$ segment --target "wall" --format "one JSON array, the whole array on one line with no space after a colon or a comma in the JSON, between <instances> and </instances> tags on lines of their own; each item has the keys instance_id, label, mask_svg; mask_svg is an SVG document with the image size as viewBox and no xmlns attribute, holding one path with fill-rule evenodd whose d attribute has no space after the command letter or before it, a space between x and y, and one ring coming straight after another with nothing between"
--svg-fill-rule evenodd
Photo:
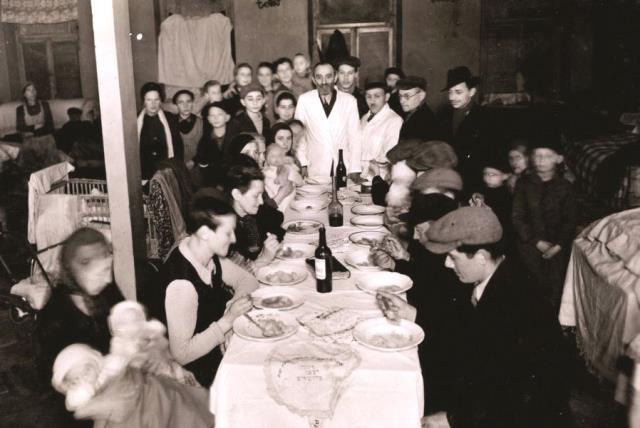
<instances>
[{"instance_id":1,"label":"wall","mask_svg":"<svg viewBox=\"0 0 640 428\"><path fill-rule=\"evenodd\" d=\"M157 55L157 37L160 29L156 27L155 18L154 0L129 0L130 26L132 45L132 51L134 74L134 80L138 107L140 107L140 100L138 95L143 84L149 81L157 81L158 76Z\"/></svg>"},{"instance_id":2,"label":"wall","mask_svg":"<svg viewBox=\"0 0 640 428\"><path fill-rule=\"evenodd\" d=\"M402 0L402 67L406 73L425 77L428 82L428 102L433 109L446 100L446 93L440 93L441 88L445 86L447 70L459 65L467 65L474 74L478 74L480 67L480 41L481 11L480 0L458 0L446 1Z\"/></svg>"},{"instance_id":3,"label":"wall","mask_svg":"<svg viewBox=\"0 0 640 428\"><path fill-rule=\"evenodd\" d=\"M79 54L78 52L82 93L84 98L98 99L98 89L96 63L94 47L94 40L91 9L91 0L78 0L78 36Z\"/></svg>"},{"instance_id":4,"label":"wall","mask_svg":"<svg viewBox=\"0 0 640 428\"><path fill-rule=\"evenodd\" d=\"M262 61L272 61L282 56L292 56L299 51L308 54L308 2L304 0L284 0L280 7L275 7L259 9L254 0L234 0L234 21L236 56L237 62L247 62L255 66Z\"/></svg>"}]
</instances>

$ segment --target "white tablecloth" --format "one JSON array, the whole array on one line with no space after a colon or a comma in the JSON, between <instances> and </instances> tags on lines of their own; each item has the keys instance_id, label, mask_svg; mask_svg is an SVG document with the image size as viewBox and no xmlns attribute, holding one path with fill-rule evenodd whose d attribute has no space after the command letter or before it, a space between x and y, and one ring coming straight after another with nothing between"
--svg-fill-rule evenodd
<instances>
[{"instance_id":1,"label":"white tablecloth","mask_svg":"<svg viewBox=\"0 0 640 428\"><path fill-rule=\"evenodd\" d=\"M422 376L416 349L402 352L383 353L369 349L354 341L350 344L361 356L361 365L347 378L345 390L340 397L332 419L324 421L322 428L346 427L357 428L419 427L422 415L424 398ZM294 336L276 343L260 343L246 340L236 336L232 338L211 388L210 409L216 416L216 427L227 428L268 428L309 427L309 420L290 412L287 408L276 403L268 394L263 365L267 356L277 343L288 341L313 340L307 330L301 327ZM310 269L309 276L297 287L304 293L305 304L289 313L298 316L308 311L321 310L337 306L356 310L364 317L381 316L373 296L356 289L357 273L345 280L334 280L332 293L320 294L315 291L315 281ZM350 226L327 229L328 241L336 243L341 239L347 239L349 234L360 230ZM287 220L309 218L328 223L326 212L310 216L290 211L285 216ZM317 241L317 236L301 237L288 235L284 241ZM352 249L349 243L336 248L334 253L338 259L342 259L344 252ZM351 205L345 205L345 225L349 225Z\"/></svg>"}]
</instances>

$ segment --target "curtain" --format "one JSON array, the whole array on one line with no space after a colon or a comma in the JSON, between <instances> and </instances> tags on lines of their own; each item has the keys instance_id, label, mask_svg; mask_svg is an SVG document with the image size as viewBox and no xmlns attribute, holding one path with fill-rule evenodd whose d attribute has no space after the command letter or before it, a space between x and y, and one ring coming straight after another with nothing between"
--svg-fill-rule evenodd
<instances>
[{"instance_id":1,"label":"curtain","mask_svg":"<svg viewBox=\"0 0 640 428\"><path fill-rule=\"evenodd\" d=\"M77 0L0 0L0 21L5 23L28 24L46 24L59 23L78 19L77 8Z\"/></svg>"}]
</instances>

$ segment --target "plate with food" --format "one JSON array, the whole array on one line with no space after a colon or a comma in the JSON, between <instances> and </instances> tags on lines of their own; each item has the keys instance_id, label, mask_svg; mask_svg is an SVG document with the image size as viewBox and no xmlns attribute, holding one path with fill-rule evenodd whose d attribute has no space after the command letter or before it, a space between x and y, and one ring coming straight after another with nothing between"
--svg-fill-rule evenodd
<instances>
[{"instance_id":1,"label":"plate with food","mask_svg":"<svg viewBox=\"0 0 640 428\"><path fill-rule=\"evenodd\" d=\"M351 213L358 215L380 215L384 213L386 209L385 207L379 205L369 204L362 204L351 207Z\"/></svg>"},{"instance_id":2,"label":"plate with food","mask_svg":"<svg viewBox=\"0 0 640 428\"><path fill-rule=\"evenodd\" d=\"M352 233L349 237L349 240L354 244L361 247L370 248L380 244L384 238L390 232L386 231L363 231L361 232Z\"/></svg>"},{"instance_id":3,"label":"plate with food","mask_svg":"<svg viewBox=\"0 0 640 428\"><path fill-rule=\"evenodd\" d=\"M256 277L258 281L264 284L277 286L288 285L293 285L304 281L308 275L308 271L302 266L280 265L282 266L271 267L271 266L260 269L257 273Z\"/></svg>"},{"instance_id":4,"label":"plate with food","mask_svg":"<svg viewBox=\"0 0 640 428\"><path fill-rule=\"evenodd\" d=\"M299 212L306 213L316 213L324 209L328 206L329 202L328 198L316 198L306 197L299 199L295 199L290 203L290 207L295 210Z\"/></svg>"},{"instance_id":5,"label":"plate with food","mask_svg":"<svg viewBox=\"0 0 640 428\"><path fill-rule=\"evenodd\" d=\"M353 331L353 336L356 341L369 348L380 351L387 352L403 351L411 349L419 345L425 339L425 334L421 327L414 323L406 320L401 320L397 322L392 322L383 317L381 318L373 318L361 321L356 326Z\"/></svg>"},{"instance_id":6,"label":"plate with food","mask_svg":"<svg viewBox=\"0 0 640 428\"><path fill-rule=\"evenodd\" d=\"M331 192L331 185L304 184L304 185L297 187L296 192L301 195L313 197L323 195Z\"/></svg>"},{"instance_id":7,"label":"plate with food","mask_svg":"<svg viewBox=\"0 0 640 428\"><path fill-rule=\"evenodd\" d=\"M302 235L317 234L320 227L324 226L320 222L312 220L299 220L295 221L290 221L283 224L283 228L285 229L287 233Z\"/></svg>"},{"instance_id":8,"label":"plate with food","mask_svg":"<svg viewBox=\"0 0 640 428\"><path fill-rule=\"evenodd\" d=\"M305 181L306 181L307 184L312 185L331 185L333 179L329 176L314 176L312 177L307 177Z\"/></svg>"},{"instance_id":9,"label":"plate with food","mask_svg":"<svg viewBox=\"0 0 640 428\"><path fill-rule=\"evenodd\" d=\"M382 291L394 294L399 294L405 292L411 288L413 284L413 282L409 276L395 272L371 272L370 274L364 275L356 280L356 286L367 293L374 294L380 291Z\"/></svg>"},{"instance_id":10,"label":"plate with food","mask_svg":"<svg viewBox=\"0 0 640 428\"><path fill-rule=\"evenodd\" d=\"M278 341L291 336L296 333L298 326L297 320L287 313L275 310L253 310L242 316L240 316L234 321L233 326L234 333L243 338L251 341L268 342Z\"/></svg>"},{"instance_id":11,"label":"plate with food","mask_svg":"<svg viewBox=\"0 0 640 428\"><path fill-rule=\"evenodd\" d=\"M370 252L366 250L358 250L347 253L345 257L345 263L349 266L361 271L378 271L382 269L375 264L375 263Z\"/></svg>"},{"instance_id":12,"label":"plate with food","mask_svg":"<svg viewBox=\"0 0 640 428\"><path fill-rule=\"evenodd\" d=\"M304 303L304 300L301 292L293 287L285 286L274 286L270 287L262 287L252 293L253 303L255 307L262 309L287 310L293 309L300 306Z\"/></svg>"},{"instance_id":13,"label":"plate with food","mask_svg":"<svg viewBox=\"0 0 640 428\"><path fill-rule=\"evenodd\" d=\"M383 227L384 223L383 216L381 215L357 215L351 218L351 224L359 228L370 229L377 229Z\"/></svg>"},{"instance_id":14,"label":"plate with food","mask_svg":"<svg viewBox=\"0 0 640 428\"><path fill-rule=\"evenodd\" d=\"M276 258L283 260L303 260L310 257L313 257L316 248L312 245L304 243L283 243L280 249L276 253Z\"/></svg>"}]
</instances>

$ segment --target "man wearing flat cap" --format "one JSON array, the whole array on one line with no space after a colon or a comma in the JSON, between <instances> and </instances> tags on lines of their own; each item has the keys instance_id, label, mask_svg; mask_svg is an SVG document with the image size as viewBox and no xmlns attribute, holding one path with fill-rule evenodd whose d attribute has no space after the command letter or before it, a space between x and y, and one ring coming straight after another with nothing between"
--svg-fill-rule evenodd
<instances>
[{"instance_id":1,"label":"man wearing flat cap","mask_svg":"<svg viewBox=\"0 0 640 428\"><path fill-rule=\"evenodd\" d=\"M473 75L467 66L459 66L447 71L447 85L441 90L448 93L449 104L439 111L436 116L443 133L442 137L454 147L459 159L459 165L458 169L461 173L467 190L476 190L481 184L481 173L482 165L478 164L482 153L491 142L483 127L486 122L482 109L475 101L479 79Z\"/></svg>"},{"instance_id":2,"label":"man wearing flat cap","mask_svg":"<svg viewBox=\"0 0 640 428\"><path fill-rule=\"evenodd\" d=\"M405 114L404 124L400 132L400 139L410 139L415 138L425 140L425 141L439 139L440 132L439 127L434 114L427 104L426 99L427 82L424 78L416 76L408 76L397 83L400 104Z\"/></svg>"},{"instance_id":3,"label":"man wearing flat cap","mask_svg":"<svg viewBox=\"0 0 640 428\"><path fill-rule=\"evenodd\" d=\"M370 82L365 85L365 94L368 110L361 120L362 142L362 177L368 179L380 175L385 179L384 169L389 162L386 156L387 152L395 146L398 142L400 130L403 122L402 118L393 111L388 104L390 95L386 84L382 82Z\"/></svg>"},{"instance_id":4,"label":"man wearing flat cap","mask_svg":"<svg viewBox=\"0 0 640 428\"><path fill-rule=\"evenodd\" d=\"M359 116L362 117L368 110L367 103L363 94L357 86L358 80L358 73L361 63L358 57L348 56L337 59L335 65L337 72L337 79L336 88L340 91L347 93L355 97L358 105Z\"/></svg>"},{"instance_id":5,"label":"man wearing flat cap","mask_svg":"<svg viewBox=\"0 0 640 428\"><path fill-rule=\"evenodd\" d=\"M502 228L496 216L490 209L481 207L462 207L445 215L433 223L427 231L425 247L433 253L447 254L444 265L453 270L461 282L473 286L469 306L460 308L460 315L465 321L465 328L458 331L457 346L449 350L460 366L450 376L449 384L454 385L455 393L450 395L439 411L424 418L423 427L567 427L567 399L568 395L565 345L557 319L535 290L528 285L515 263L505 257L501 244ZM378 301L386 300L390 308L384 314L391 318L415 319L416 310L397 296L380 292ZM438 367L423 367L425 373L425 389L429 389L428 372L438 371Z\"/></svg>"}]
</instances>

